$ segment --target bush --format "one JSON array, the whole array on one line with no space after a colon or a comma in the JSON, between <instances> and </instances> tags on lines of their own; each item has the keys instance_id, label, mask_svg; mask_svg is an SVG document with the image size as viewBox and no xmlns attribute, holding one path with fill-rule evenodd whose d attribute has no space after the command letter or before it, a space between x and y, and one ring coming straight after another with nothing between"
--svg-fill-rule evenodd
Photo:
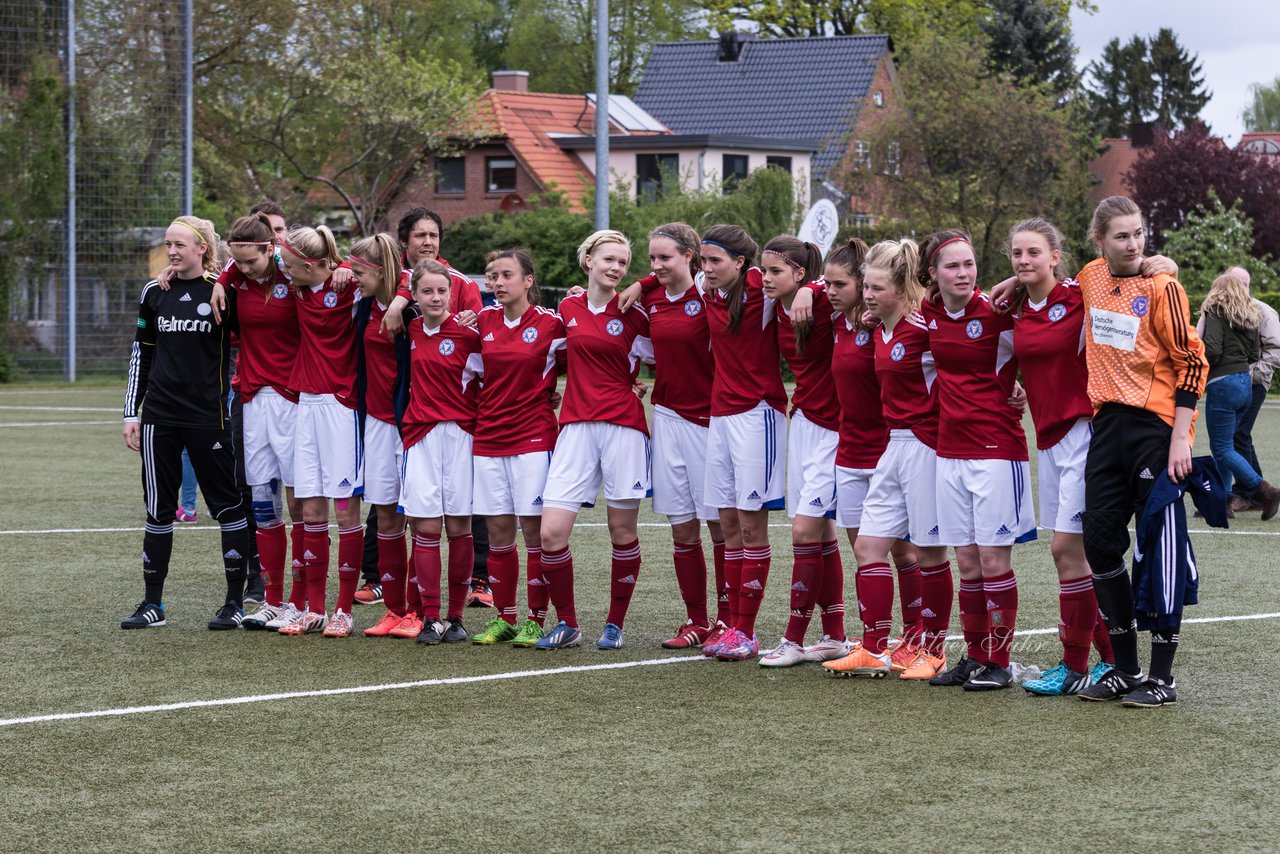
<instances>
[{"instance_id":1,"label":"bush","mask_svg":"<svg viewBox=\"0 0 1280 854\"><path fill-rule=\"evenodd\" d=\"M1277 273L1270 258L1258 259L1253 256L1254 227L1238 200L1228 209L1215 192L1210 190L1208 204L1196 206L1186 217L1182 226L1166 235L1161 251L1180 265L1179 279L1190 294L1206 294L1215 278L1231 266L1242 266L1251 273L1251 289L1255 292L1274 291L1278 284Z\"/></svg>"}]
</instances>

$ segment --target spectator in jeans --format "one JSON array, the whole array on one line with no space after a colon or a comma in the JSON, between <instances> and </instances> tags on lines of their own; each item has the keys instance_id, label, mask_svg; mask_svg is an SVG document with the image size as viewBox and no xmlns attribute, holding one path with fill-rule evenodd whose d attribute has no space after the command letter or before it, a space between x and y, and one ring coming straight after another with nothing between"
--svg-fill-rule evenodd
<instances>
[{"instance_id":1,"label":"spectator in jeans","mask_svg":"<svg viewBox=\"0 0 1280 854\"><path fill-rule=\"evenodd\" d=\"M1263 474L1252 439L1253 426L1271 385L1273 373L1280 364L1280 314L1268 304L1256 299L1252 300L1261 313L1261 358L1250 366L1252 399L1251 406L1239 422L1234 439L1235 448L1259 474ZM1232 495L1231 510L1237 511L1261 509L1261 505L1257 503L1236 484ZM1250 284L1250 273L1241 267L1234 267L1226 271L1236 275L1244 281L1246 285Z\"/></svg>"}]
</instances>

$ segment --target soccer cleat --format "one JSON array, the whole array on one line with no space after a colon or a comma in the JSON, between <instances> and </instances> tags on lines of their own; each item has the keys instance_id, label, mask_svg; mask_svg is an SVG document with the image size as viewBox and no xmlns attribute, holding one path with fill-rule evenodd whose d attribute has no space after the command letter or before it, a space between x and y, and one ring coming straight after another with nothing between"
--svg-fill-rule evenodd
<instances>
[{"instance_id":1,"label":"soccer cleat","mask_svg":"<svg viewBox=\"0 0 1280 854\"><path fill-rule=\"evenodd\" d=\"M352 616L341 609L337 609L323 632L323 636L329 638L345 638L350 636L354 629L354 622Z\"/></svg>"},{"instance_id":2,"label":"soccer cleat","mask_svg":"<svg viewBox=\"0 0 1280 854\"><path fill-rule=\"evenodd\" d=\"M759 647L758 640L754 637L748 637L741 630L733 629L719 647L716 656L721 661L742 661L754 658L759 654Z\"/></svg>"},{"instance_id":3,"label":"soccer cleat","mask_svg":"<svg viewBox=\"0 0 1280 854\"><path fill-rule=\"evenodd\" d=\"M1024 682L1022 687L1029 693L1046 696L1059 696L1075 694L1090 684L1090 676L1070 670L1064 661L1059 664L1038 678Z\"/></svg>"},{"instance_id":4,"label":"soccer cleat","mask_svg":"<svg viewBox=\"0 0 1280 854\"><path fill-rule=\"evenodd\" d=\"M1012 683L1012 675L1009 669L993 663L987 663L969 677L962 686L965 691L988 691L1008 688Z\"/></svg>"},{"instance_id":5,"label":"soccer cleat","mask_svg":"<svg viewBox=\"0 0 1280 854\"><path fill-rule=\"evenodd\" d=\"M122 629L136 629L152 627L162 627L166 625L166 616L163 604L155 604L144 601L138 604L133 614L122 620L120 625Z\"/></svg>"},{"instance_id":6,"label":"soccer cleat","mask_svg":"<svg viewBox=\"0 0 1280 854\"><path fill-rule=\"evenodd\" d=\"M814 644L804 648L805 661L820 662L829 661L845 657L860 646L860 641L840 640L833 639L828 635L823 635L821 639Z\"/></svg>"},{"instance_id":7,"label":"soccer cleat","mask_svg":"<svg viewBox=\"0 0 1280 854\"><path fill-rule=\"evenodd\" d=\"M1148 678L1137 688L1122 697L1122 706L1133 708L1154 708L1167 705L1171 705L1177 702L1176 683L1172 681L1166 684L1161 680L1154 678Z\"/></svg>"},{"instance_id":8,"label":"soccer cleat","mask_svg":"<svg viewBox=\"0 0 1280 854\"><path fill-rule=\"evenodd\" d=\"M1115 667L1113 664L1100 660L1091 667L1089 674L1090 684L1096 683L1111 670Z\"/></svg>"},{"instance_id":9,"label":"soccer cleat","mask_svg":"<svg viewBox=\"0 0 1280 854\"><path fill-rule=\"evenodd\" d=\"M1078 692L1077 696L1082 700L1089 701L1106 701L1119 699L1139 688L1145 680L1144 674L1128 674L1113 668L1094 683Z\"/></svg>"},{"instance_id":10,"label":"soccer cleat","mask_svg":"<svg viewBox=\"0 0 1280 854\"><path fill-rule=\"evenodd\" d=\"M384 637L389 635L404 619L404 615L396 614L388 610L384 617L372 626L363 630L363 635L367 637Z\"/></svg>"},{"instance_id":11,"label":"soccer cleat","mask_svg":"<svg viewBox=\"0 0 1280 854\"><path fill-rule=\"evenodd\" d=\"M517 627L499 616L488 622L479 634L472 636L472 644L483 645L491 645L511 641L517 634Z\"/></svg>"},{"instance_id":12,"label":"soccer cleat","mask_svg":"<svg viewBox=\"0 0 1280 854\"><path fill-rule=\"evenodd\" d=\"M493 596L489 585L485 582L477 579L472 581L465 605L467 607L493 607L494 603Z\"/></svg>"},{"instance_id":13,"label":"soccer cleat","mask_svg":"<svg viewBox=\"0 0 1280 854\"><path fill-rule=\"evenodd\" d=\"M279 607L277 615L268 619L264 626L265 629L278 632L283 628L296 620L302 615L303 611L299 610L291 603L286 601L283 605Z\"/></svg>"},{"instance_id":14,"label":"soccer cleat","mask_svg":"<svg viewBox=\"0 0 1280 854\"><path fill-rule=\"evenodd\" d=\"M179 507L175 515L175 522L181 524L196 524L199 520L198 513L194 510L187 511L185 508Z\"/></svg>"},{"instance_id":15,"label":"soccer cleat","mask_svg":"<svg viewBox=\"0 0 1280 854\"><path fill-rule=\"evenodd\" d=\"M982 664L964 655L955 666L929 679L929 684L933 686L951 687L962 686L977 670L981 668Z\"/></svg>"},{"instance_id":16,"label":"soccer cleat","mask_svg":"<svg viewBox=\"0 0 1280 854\"><path fill-rule=\"evenodd\" d=\"M776 647L761 655L759 661L759 666L776 668L792 666L812 660L806 657L806 651L805 647L784 637L780 641Z\"/></svg>"},{"instance_id":17,"label":"soccer cleat","mask_svg":"<svg viewBox=\"0 0 1280 854\"><path fill-rule=\"evenodd\" d=\"M209 630L220 631L239 629L244 619L244 611L242 607L232 602L226 602L215 614L213 618L209 620L207 626Z\"/></svg>"},{"instance_id":18,"label":"soccer cleat","mask_svg":"<svg viewBox=\"0 0 1280 854\"><path fill-rule=\"evenodd\" d=\"M535 650L550 651L579 646L581 640L581 631L576 627L569 627L564 621L560 621L534 645Z\"/></svg>"},{"instance_id":19,"label":"soccer cleat","mask_svg":"<svg viewBox=\"0 0 1280 854\"><path fill-rule=\"evenodd\" d=\"M860 646L844 657L823 663L823 667L832 675L846 677L883 678L891 672L890 652L874 653L864 646Z\"/></svg>"},{"instance_id":20,"label":"soccer cleat","mask_svg":"<svg viewBox=\"0 0 1280 854\"><path fill-rule=\"evenodd\" d=\"M358 588L354 596L354 600L356 604L365 605L377 604L383 602L383 595L381 583L367 582Z\"/></svg>"},{"instance_id":21,"label":"soccer cleat","mask_svg":"<svg viewBox=\"0 0 1280 854\"><path fill-rule=\"evenodd\" d=\"M446 629L442 637L442 642L447 643L458 643L469 639L469 634L460 618L451 617L447 619Z\"/></svg>"},{"instance_id":22,"label":"soccer cleat","mask_svg":"<svg viewBox=\"0 0 1280 854\"><path fill-rule=\"evenodd\" d=\"M261 630L266 628L269 622L284 613L285 605L275 605L263 604L252 614L247 615L243 622L243 627L248 630Z\"/></svg>"},{"instance_id":23,"label":"soccer cleat","mask_svg":"<svg viewBox=\"0 0 1280 854\"><path fill-rule=\"evenodd\" d=\"M892 649L890 660L891 670L901 673L914 663L921 651L919 646L913 643L909 643L901 639Z\"/></svg>"},{"instance_id":24,"label":"soccer cleat","mask_svg":"<svg viewBox=\"0 0 1280 854\"><path fill-rule=\"evenodd\" d=\"M440 644L447 628L444 623L437 619L429 623L424 623L424 626L417 636L417 642L426 645L435 645Z\"/></svg>"},{"instance_id":25,"label":"soccer cleat","mask_svg":"<svg viewBox=\"0 0 1280 854\"><path fill-rule=\"evenodd\" d=\"M605 650L611 650L622 649L624 645L624 637L622 628L612 623L606 623L602 634L598 640L596 645L598 649Z\"/></svg>"},{"instance_id":26,"label":"soccer cleat","mask_svg":"<svg viewBox=\"0 0 1280 854\"><path fill-rule=\"evenodd\" d=\"M676 631L673 637L661 642L661 648L673 650L699 648L710 635L713 630L709 627L696 626L692 620L686 620Z\"/></svg>"},{"instance_id":27,"label":"soccer cleat","mask_svg":"<svg viewBox=\"0 0 1280 854\"><path fill-rule=\"evenodd\" d=\"M424 628L424 624L420 617L415 613L408 613L388 634L389 637L404 639L416 639Z\"/></svg>"},{"instance_id":28,"label":"soccer cleat","mask_svg":"<svg viewBox=\"0 0 1280 854\"><path fill-rule=\"evenodd\" d=\"M308 609L297 613L297 617L288 624L279 629L280 635L297 636L309 633L322 632L327 628L328 622L327 614L313 612Z\"/></svg>"},{"instance_id":29,"label":"soccer cleat","mask_svg":"<svg viewBox=\"0 0 1280 854\"><path fill-rule=\"evenodd\" d=\"M946 666L946 655L935 656L922 650L912 664L899 674L899 679L906 680L912 680L931 679L941 673Z\"/></svg>"},{"instance_id":30,"label":"soccer cleat","mask_svg":"<svg viewBox=\"0 0 1280 854\"><path fill-rule=\"evenodd\" d=\"M704 656L711 657L715 657L721 645L725 639L732 631L727 625L720 621L717 621L706 638L704 638L701 648Z\"/></svg>"},{"instance_id":31,"label":"soccer cleat","mask_svg":"<svg viewBox=\"0 0 1280 854\"><path fill-rule=\"evenodd\" d=\"M242 600L244 604L258 604L264 602L265 598L264 583L260 573L251 573L248 578Z\"/></svg>"},{"instance_id":32,"label":"soccer cleat","mask_svg":"<svg viewBox=\"0 0 1280 854\"><path fill-rule=\"evenodd\" d=\"M532 648L545 634L543 627L531 618L526 618L519 628L518 632L511 640L511 646L519 648Z\"/></svg>"}]
</instances>

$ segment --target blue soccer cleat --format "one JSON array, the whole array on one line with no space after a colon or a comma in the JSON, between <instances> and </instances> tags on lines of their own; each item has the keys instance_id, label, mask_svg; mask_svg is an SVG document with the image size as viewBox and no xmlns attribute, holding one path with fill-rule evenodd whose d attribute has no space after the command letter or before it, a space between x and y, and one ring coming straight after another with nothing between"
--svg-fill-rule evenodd
<instances>
[{"instance_id":1,"label":"blue soccer cleat","mask_svg":"<svg viewBox=\"0 0 1280 854\"><path fill-rule=\"evenodd\" d=\"M597 648L603 650L614 650L623 648L624 644L623 630L618 626L611 623L607 623L600 638L597 642Z\"/></svg>"},{"instance_id":2,"label":"blue soccer cleat","mask_svg":"<svg viewBox=\"0 0 1280 854\"><path fill-rule=\"evenodd\" d=\"M1090 677L1085 674L1070 670L1064 662L1060 663L1037 679L1025 681L1022 687L1029 693L1046 696L1060 696L1076 694L1091 683Z\"/></svg>"},{"instance_id":3,"label":"blue soccer cleat","mask_svg":"<svg viewBox=\"0 0 1280 854\"><path fill-rule=\"evenodd\" d=\"M1093 665L1089 672L1090 684L1095 684L1109 672L1113 669L1113 665L1100 660Z\"/></svg>"},{"instance_id":4,"label":"blue soccer cleat","mask_svg":"<svg viewBox=\"0 0 1280 854\"><path fill-rule=\"evenodd\" d=\"M550 651L579 646L581 639L581 631L576 627L569 627L564 621L560 621L543 637L534 645L535 650Z\"/></svg>"}]
</instances>

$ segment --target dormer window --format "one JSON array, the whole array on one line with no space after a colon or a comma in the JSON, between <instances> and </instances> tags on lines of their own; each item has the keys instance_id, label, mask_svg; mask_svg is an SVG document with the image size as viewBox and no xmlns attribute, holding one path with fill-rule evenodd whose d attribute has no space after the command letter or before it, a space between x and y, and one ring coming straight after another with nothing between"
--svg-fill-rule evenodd
<instances>
[{"instance_id":1,"label":"dormer window","mask_svg":"<svg viewBox=\"0 0 1280 854\"><path fill-rule=\"evenodd\" d=\"M884 107L884 94L882 90L875 90L872 96L874 105L877 107Z\"/></svg>"}]
</instances>

